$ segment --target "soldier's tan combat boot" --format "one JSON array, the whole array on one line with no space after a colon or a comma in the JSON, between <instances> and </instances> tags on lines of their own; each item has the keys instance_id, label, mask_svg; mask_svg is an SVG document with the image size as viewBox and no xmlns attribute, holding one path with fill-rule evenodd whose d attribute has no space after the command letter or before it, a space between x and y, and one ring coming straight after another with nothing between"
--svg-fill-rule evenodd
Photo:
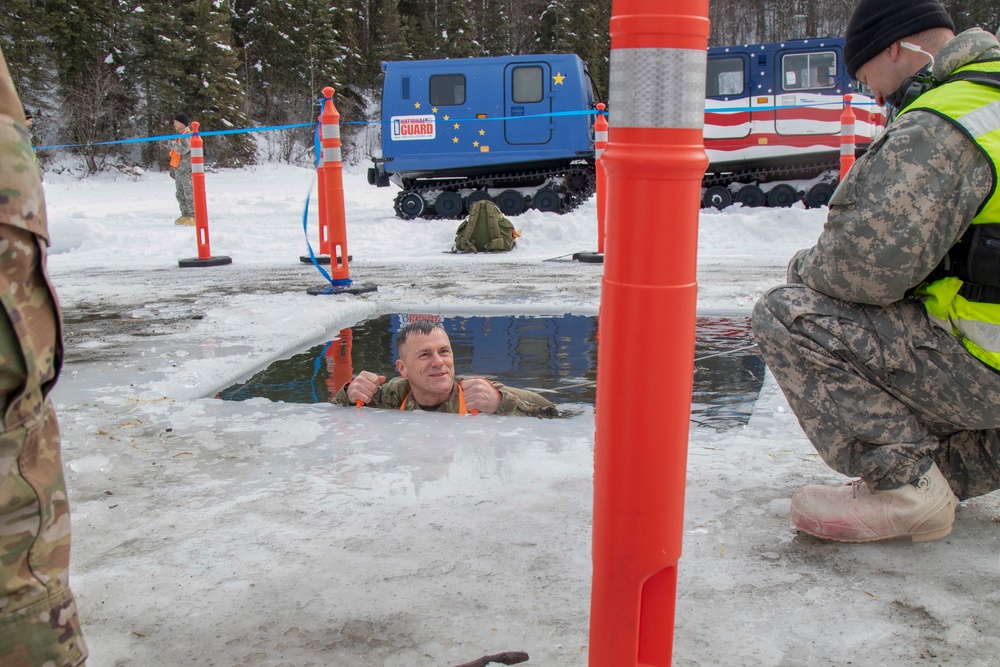
<instances>
[{"instance_id":1,"label":"soldier's tan combat boot","mask_svg":"<svg viewBox=\"0 0 1000 667\"><path fill-rule=\"evenodd\" d=\"M951 531L959 501L936 465L932 466L918 481L893 490L876 491L860 480L837 487L814 485L804 487L796 491L792 498L791 511L792 522L797 529L819 538L845 542L868 542L909 536L914 542L929 541L947 536Z\"/></svg>"},{"instance_id":2,"label":"soldier's tan combat boot","mask_svg":"<svg viewBox=\"0 0 1000 667\"><path fill-rule=\"evenodd\" d=\"M175 220L175 225L181 225L194 226L196 225L196 221L193 217L183 216Z\"/></svg>"}]
</instances>

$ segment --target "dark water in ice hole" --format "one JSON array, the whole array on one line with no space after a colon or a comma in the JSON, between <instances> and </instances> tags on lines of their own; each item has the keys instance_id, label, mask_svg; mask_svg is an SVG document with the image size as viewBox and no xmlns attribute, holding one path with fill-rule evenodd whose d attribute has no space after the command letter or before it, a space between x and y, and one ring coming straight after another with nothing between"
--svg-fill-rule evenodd
<instances>
[{"instance_id":1,"label":"dark water in ice hole","mask_svg":"<svg viewBox=\"0 0 1000 667\"><path fill-rule=\"evenodd\" d=\"M231 386L218 394L221 399L238 401L260 396L271 400L298 403L329 402L343 382L350 381L352 374L367 369L393 378L396 353L394 338L399 329L411 319L428 318L441 320L452 342L456 372L460 377L482 376L514 386L538 391L557 404L595 402L597 356L597 317L567 315L551 317L514 316L453 317L395 314L372 319L341 331L335 339L274 363L245 382ZM764 378L764 363L757 348L740 350L754 343L748 317L698 317L696 324L696 360L691 421L699 425L722 430L747 423Z\"/></svg>"}]
</instances>

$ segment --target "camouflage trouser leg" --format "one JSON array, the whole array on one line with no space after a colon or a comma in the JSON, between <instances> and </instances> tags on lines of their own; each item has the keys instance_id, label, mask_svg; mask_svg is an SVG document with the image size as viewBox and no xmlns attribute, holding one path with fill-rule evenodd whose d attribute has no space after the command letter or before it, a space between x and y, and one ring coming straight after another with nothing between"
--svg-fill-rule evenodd
<instances>
[{"instance_id":1,"label":"camouflage trouser leg","mask_svg":"<svg viewBox=\"0 0 1000 667\"><path fill-rule=\"evenodd\" d=\"M784 285L767 292L753 311L753 329L765 359L809 439L829 466L845 475L864 478L873 488L892 489L917 479L935 462L960 498L974 497L1000 487L1000 375L971 356L954 337L929 322L922 303L906 300L884 308L835 300L801 285Z\"/></svg>"},{"instance_id":2,"label":"camouflage trouser leg","mask_svg":"<svg viewBox=\"0 0 1000 667\"><path fill-rule=\"evenodd\" d=\"M58 426L54 409L45 393L55 380L61 356L57 301L44 273L41 241L29 232L0 224L0 664L4 667L74 667L82 665L88 653L81 634L74 599L69 587L70 523L67 494L62 469Z\"/></svg>"},{"instance_id":3,"label":"camouflage trouser leg","mask_svg":"<svg viewBox=\"0 0 1000 667\"><path fill-rule=\"evenodd\" d=\"M0 665L7 667L73 667L83 664L87 654L80 628L75 602L68 583L70 542L68 505L60 458L59 433L54 410L50 403L33 423L0 434Z\"/></svg>"},{"instance_id":4,"label":"camouflage trouser leg","mask_svg":"<svg viewBox=\"0 0 1000 667\"><path fill-rule=\"evenodd\" d=\"M177 168L175 171L175 178L176 198L179 205L182 217L194 217L194 209L193 188L192 173L190 169Z\"/></svg>"}]
</instances>

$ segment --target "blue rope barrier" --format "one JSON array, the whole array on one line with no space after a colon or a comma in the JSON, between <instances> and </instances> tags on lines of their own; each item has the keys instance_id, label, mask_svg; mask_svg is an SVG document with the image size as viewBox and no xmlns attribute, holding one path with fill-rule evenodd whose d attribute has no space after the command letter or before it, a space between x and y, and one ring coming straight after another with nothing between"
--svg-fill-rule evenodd
<instances>
[{"instance_id":1,"label":"blue rope barrier","mask_svg":"<svg viewBox=\"0 0 1000 667\"><path fill-rule=\"evenodd\" d=\"M303 218L303 228L307 250L311 261L324 278L333 286L338 286L339 281L334 281L329 273L319 264L309 241L308 230L308 220L309 204L313 187L315 181L311 181L306 197ZM334 261L332 257L330 261Z\"/></svg>"},{"instance_id":2,"label":"blue rope barrier","mask_svg":"<svg viewBox=\"0 0 1000 667\"><path fill-rule=\"evenodd\" d=\"M510 121L558 117L608 115L607 111L603 112L596 110L578 110L516 116L498 116L482 118L475 117L463 118L448 118L446 122L481 122ZM190 137L190 134L171 134L158 136L78 144L63 144L34 146L35 150L48 150L117 145L171 140L181 138ZM832 99L831 101L806 104L706 109L706 113L725 114L774 111L791 109L825 107L841 103ZM312 127L319 128L319 122L311 122L276 126L269 126L258 128L244 128L198 132L198 136L205 137L276 131ZM341 121L340 125L379 125L391 122L391 120L382 119L367 121ZM852 102L852 107L877 106L874 102ZM317 167L320 152L317 148ZM314 143L318 145L318 139L314 139Z\"/></svg>"}]
</instances>

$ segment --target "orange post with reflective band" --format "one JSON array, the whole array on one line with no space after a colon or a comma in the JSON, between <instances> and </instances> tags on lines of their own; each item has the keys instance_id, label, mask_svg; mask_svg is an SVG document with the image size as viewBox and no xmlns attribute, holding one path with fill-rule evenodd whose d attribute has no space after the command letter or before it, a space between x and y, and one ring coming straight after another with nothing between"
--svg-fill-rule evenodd
<instances>
[{"instance_id":1,"label":"orange post with reflective band","mask_svg":"<svg viewBox=\"0 0 1000 667\"><path fill-rule=\"evenodd\" d=\"M324 171L320 182L323 192L319 200L319 212L321 249L323 253L323 242L324 226L328 245L328 251L330 258L330 276L335 282L350 283L348 257L339 120L340 116L332 100L335 89L328 86L323 89L324 101L323 110L320 116L322 157L320 169Z\"/></svg>"},{"instance_id":2,"label":"orange post with reflective band","mask_svg":"<svg viewBox=\"0 0 1000 667\"><path fill-rule=\"evenodd\" d=\"M844 110L841 116L841 144L840 167L840 179L843 180L856 159L856 118L853 112L851 103L852 99L851 93L844 95Z\"/></svg>"},{"instance_id":3,"label":"orange post with reflective band","mask_svg":"<svg viewBox=\"0 0 1000 667\"><path fill-rule=\"evenodd\" d=\"M192 189L196 226L195 226L198 254L197 258L181 259L178 263L181 268L219 266L233 263L229 256L212 256L210 245L205 182L203 140L199 134L200 123L192 121L191 126L190 148Z\"/></svg>"},{"instance_id":4,"label":"orange post with reflective band","mask_svg":"<svg viewBox=\"0 0 1000 667\"><path fill-rule=\"evenodd\" d=\"M603 254L604 250L606 215L606 177L603 166L602 157L607 145L609 125L604 112L606 105L598 102L597 107L598 113L594 125L595 137L596 198L598 230L597 252Z\"/></svg>"},{"instance_id":5,"label":"orange post with reflective band","mask_svg":"<svg viewBox=\"0 0 1000 667\"><path fill-rule=\"evenodd\" d=\"M694 335L697 291L696 266L701 180L708 163L703 143L705 72L709 29L707 0L615 0L612 5L609 109L611 114L608 145L601 158L606 173L608 226L600 311L596 419L593 539L593 571L589 651L590 667L666 666L671 665L678 565L681 552L688 435L694 359ZM655 394L635 389L652 378L658 386Z\"/></svg>"},{"instance_id":6,"label":"orange post with reflective band","mask_svg":"<svg viewBox=\"0 0 1000 667\"><path fill-rule=\"evenodd\" d=\"M192 175L192 182L196 227L198 258L203 260L211 257L208 223L207 204L204 171L204 164L203 141L199 134L200 123L196 121L191 123L192 135L190 139L190 151Z\"/></svg>"}]
</instances>

